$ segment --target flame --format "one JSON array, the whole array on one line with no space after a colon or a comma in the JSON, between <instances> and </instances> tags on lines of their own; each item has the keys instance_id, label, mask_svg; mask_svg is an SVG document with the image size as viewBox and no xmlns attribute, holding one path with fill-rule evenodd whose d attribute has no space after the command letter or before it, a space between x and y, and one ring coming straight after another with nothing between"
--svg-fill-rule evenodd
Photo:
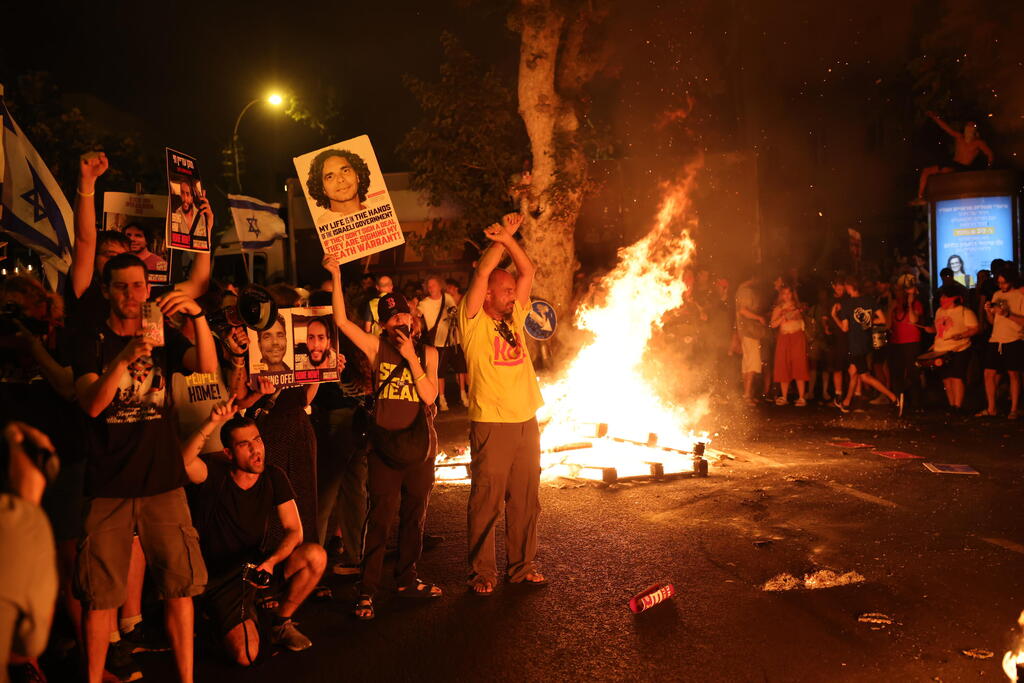
<instances>
[{"instance_id":1,"label":"flame","mask_svg":"<svg viewBox=\"0 0 1024 683\"><path fill-rule=\"evenodd\" d=\"M1002 665L1004 672L1011 681L1018 681L1017 669L1019 665L1024 665L1024 637L1022 637L1022 642L1018 646L1016 651L1007 651L1002 661ZM1018 623L1021 627L1023 633L1024 631L1024 612L1023 610L1018 619Z\"/></svg>"},{"instance_id":2,"label":"flame","mask_svg":"<svg viewBox=\"0 0 1024 683\"><path fill-rule=\"evenodd\" d=\"M690 451L698 440L707 440L707 435L695 435L689 430L707 411L706 399L686 407L663 400L663 390L684 380L681 376L659 378L663 386L654 385L644 372L645 356L654 332L661 328L666 314L682 305L685 288L683 273L695 253L695 244L688 231L693 223L689 194L700 161L686 167L681 180L667 188L651 231L636 243L619 251L619 263L599 284L605 295L597 305L582 306L577 313L577 328L589 332L593 337L577 354L560 378L542 387L545 404L540 421L551 415L542 435L542 451L579 440L580 425L607 423L610 435L621 434L631 441L646 443L650 434L657 435L657 445ZM593 457L617 459L615 455L595 446L594 453L586 453L588 464ZM566 456L559 454L545 464L561 461Z\"/></svg>"}]
</instances>

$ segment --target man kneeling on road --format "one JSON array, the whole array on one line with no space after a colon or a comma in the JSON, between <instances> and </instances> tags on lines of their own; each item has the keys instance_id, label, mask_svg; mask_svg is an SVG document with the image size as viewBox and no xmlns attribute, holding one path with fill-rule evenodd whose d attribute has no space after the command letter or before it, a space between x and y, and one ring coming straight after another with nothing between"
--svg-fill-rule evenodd
<instances>
[{"instance_id":1,"label":"man kneeling on road","mask_svg":"<svg viewBox=\"0 0 1024 683\"><path fill-rule=\"evenodd\" d=\"M297 652L313 645L297 628L291 617L317 584L326 566L326 552L316 543L303 543L303 534L294 493L285 473L278 467L266 464L263 440L253 419L237 415L233 398L214 407L210 416L186 444L183 454L186 471L191 482L190 501L210 579L200 605L213 622L230 657L243 667L252 664L258 655L259 643L256 608L257 594L266 589L271 577L286 584L273 617L272 642ZM204 443L219 426L227 461L218 457L198 458ZM273 514L278 516L286 535L269 556L265 544Z\"/></svg>"}]
</instances>

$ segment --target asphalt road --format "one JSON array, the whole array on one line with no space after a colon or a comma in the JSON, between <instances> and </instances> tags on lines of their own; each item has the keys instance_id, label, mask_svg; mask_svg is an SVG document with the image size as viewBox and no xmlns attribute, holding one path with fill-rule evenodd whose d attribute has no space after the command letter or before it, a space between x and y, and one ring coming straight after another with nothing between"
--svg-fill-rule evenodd
<instances>
[{"instance_id":1,"label":"asphalt road","mask_svg":"<svg viewBox=\"0 0 1024 683\"><path fill-rule=\"evenodd\" d=\"M360 623L349 616L353 585L331 577L335 601L305 605L298 618L315 647L302 653L279 652L249 671L230 666L208 653L198 656L198 681L482 680L855 681L1003 680L998 662L1017 636L1016 620L1024 605L1024 531L1020 521L1024 423L933 415L898 421L885 408L841 416L833 409L761 407L734 414L719 409L715 445L735 456L712 468L709 477L607 486L562 482L542 488L541 563L552 584L539 590L501 584L493 598L479 598L466 592L465 514L468 486L436 486L427 526L447 540L423 557L421 575L443 586L447 596L433 603L408 605L382 594L374 622ZM862 583L816 590L764 591L765 582L785 572L798 577L822 569L861 574ZM933 462L970 464L980 476L933 474L918 460L889 460L865 450L835 446L840 439L868 443L881 450L909 451ZM633 593L662 578L675 583L677 596L639 616L628 612L627 601ZM173 680L173 663L169 655L138 655L148 681ZM441 427L448 442L464 439L466 421L449 413ZM864 613L880 613L892 619L884 628L857 620ZM960 652L975 647L994 652L991 659L971 659Z\"/></svg>"}]
</instances>

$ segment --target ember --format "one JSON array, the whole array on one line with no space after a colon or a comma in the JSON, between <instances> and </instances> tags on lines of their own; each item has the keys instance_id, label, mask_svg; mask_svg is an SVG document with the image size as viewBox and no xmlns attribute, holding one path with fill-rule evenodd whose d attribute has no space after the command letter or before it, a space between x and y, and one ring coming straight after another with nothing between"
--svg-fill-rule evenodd
<instances>
[{"instance_id":1,"label":"ember","mask_svg":"<svg viewBox=\"0 0 1024 683\"><path fill-rule=\"evenodd\" d=\"M1002 663L1004 672L1011 681L1019 681L1024 675L1024 613L1023 611L1018 619L1018 623L1022 628L1021 640L1016 649L1005 653Z\"/></svg>"}]
</instances>

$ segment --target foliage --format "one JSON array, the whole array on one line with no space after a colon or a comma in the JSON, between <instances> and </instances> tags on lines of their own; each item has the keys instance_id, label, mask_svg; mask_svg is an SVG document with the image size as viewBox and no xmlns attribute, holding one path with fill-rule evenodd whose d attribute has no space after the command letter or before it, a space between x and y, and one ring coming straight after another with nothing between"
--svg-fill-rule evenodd
<instances>
[{"instance_id":1,"label":"foliage","mask_svg":"<svg viewBox=\"0 0 1024 683\"><path fill-rule=\"evenodd\" d=\"M439 221L415 246L429 253L455 246L511 208L510 191L514 175L523 170L524 161L529 157L529 141L517 110L514 82L494 68L486 68L462 46L455 36L446 32L441 37L444 58L440 70L440 81L431 82L408 76L403 80L423 111L423 118L406 136L398 150L411 166L413 189L424 191L431 205L452 204L460 211L461 220Z\"/></svg>"},{"instance_id":2,"label":"foliage","mask_svg":"<svg viewBox=\"0 0 1024 683\"><path fill-rule=\"evenodd\" d=\"M946 0L934 11L932 27L920 38L920 53L910 64L917 104L922 112L930 109L961 121L973 118L989 121L993 128L1004 133L1024 133L1024 120L1019 116L1024 104L1024 57L1018 34L1020 26L1024 25L1024 4L1012 2L978 3L971 0Z\"/></svg>"},{"instance_id":3,"label":"foliage","mask_svg":"<svg viewBox=\"0 0 1024 683\"><path fill-rule=\"evenodd\" d=\"M8 89L4 99L12 115L46 163L66 194L77 185L78 157L85 152L103 149L111 161L111 167L103 179L107 190L133 192L138 181L145 190L156 191L164 185L163 162L142 146L140 132L117 130L96 121L87 119L77 107L67 107L58 88L46 72L30 72L20 77L15 86Z\"/></svg>"}]
</instances>

